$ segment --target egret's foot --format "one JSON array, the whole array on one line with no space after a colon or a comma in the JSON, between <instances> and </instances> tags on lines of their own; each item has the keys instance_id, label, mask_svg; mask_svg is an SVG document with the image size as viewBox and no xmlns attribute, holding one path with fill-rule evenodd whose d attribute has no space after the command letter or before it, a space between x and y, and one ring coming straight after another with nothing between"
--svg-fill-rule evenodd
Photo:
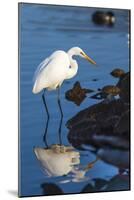
<instances>
[{"instance_id":1,"label":"egret's foot","mask_svg":"<svg viewBox=\"0 0 134 200\"><path fill-rule=\"evenodd\" d=\"M51 148L55 154L56 153L59 154L60 152L60 146L57 144L53 144L51 147Z\"/></svg>"},{"instance_id":2,"label":"egret's foot","mask_svg":"<svg viewBox=\"0 0 134 200\"><path fill-rule=\"evenodd\" d=\"M63 145L60 146L60 151L61 153L65 153L67 149L65 149L67 148Z\"/></svg>"}]
</instances>

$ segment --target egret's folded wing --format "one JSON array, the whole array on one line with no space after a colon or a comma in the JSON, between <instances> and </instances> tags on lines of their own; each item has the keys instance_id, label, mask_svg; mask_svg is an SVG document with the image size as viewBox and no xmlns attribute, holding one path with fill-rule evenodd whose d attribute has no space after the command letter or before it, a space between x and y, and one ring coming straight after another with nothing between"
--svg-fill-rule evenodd
<instances>
[{"instance_id":1,"label":"egret's folded wing","mask_svg":"<svg viewBox=\"0 0 134 200\"><path fill-rule=\"evenodd\" d=\"M47 57L49 58L47 58L40 63L37 68L34 74L33 81L34 82L35 82L37 77L41 72L48 64L50 61L51 63L51 58Z\"/></svg>"}]
</instances>

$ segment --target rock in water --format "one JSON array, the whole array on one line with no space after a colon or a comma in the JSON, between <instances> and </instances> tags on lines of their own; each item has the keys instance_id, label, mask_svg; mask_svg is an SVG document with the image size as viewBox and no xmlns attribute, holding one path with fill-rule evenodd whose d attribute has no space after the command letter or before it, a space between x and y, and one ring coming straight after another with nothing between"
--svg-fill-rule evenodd
<instances>
[{"instance_id":1,"label":"rock in water","mask_svg":"<svg viewBox=\"0 0 134 200\"><path fill-rule=\"evenodd\" d=\"M98 157L99 157L105 161L118 167L129 168L129 112L129 105L124 103L122 100L118 99L119 100L114 100L105 105L103 102L94 105L80 112L75 116L67 122L67 127L70 129L68 134L68 138L70 143L77 148L81 148L84 145L90 145L95 148L95 151ZM118 155L124 155L124 159L120 160Z\"/></svg>"},{"instance_id":2,"label":"rock in water","mask_svg":"<svg viewBox=\"0 0 134 200\"><path fill-rule=\"evenodd\" d=\"M124 76L125 72L123 69L117 68L115 69L110 73L113 77L118 78L122 78L120 77Z\"/></svg>"},{"instance_id":3,"label":"rock in water","mask_svg":"<svg viewBox=\"0 0 134 200\"><path fill-rule=\"evenodd\" d=\"M129 73L125 73L120 79L117 84L117 87L121 88L120 89L120 97L124 102L129 103L130 101L130 73L128 72Z\"/></svg>"},{"instance_id":4,"label":"rock in water","mask_svg":"<svg viewBox=\"0 0 134 200\"><path fill-rule=\"evenodd\" d=\"M102 25L113 26L115 22L115 17L113 12L109 11L110 12L96 11L92 16L92 20L95 24L100 25Z\"/></svg>"},{"instance_id":5,"label":"rock in water","mask_svg":"<svg viewBox=\"0 0 134 200\"><path fill-rule=\"evenodd\" d=\"M68 90L65 94L66 99L73 102L77 105L79 106L83 101L86 97L86 94L92 92L93 92L93 90L84 88L81 87L80 82L77 81L74 85L72 89Z\"/></svg>"},{"instance_id":6,"label":"rock in water","mask_svg":"<svg viewBox=\"0 0 134 200\"><path fill-rule=\"evenodd\" d=\"M130 133L130 115L129 98L130 92L129 94L130 73L125 73L120 79L116 86L105 86L101 91L106 93L115 95L119 94L119 99L115 99L106 103L103 101L97 104L95 104L81 111L68 121L66 125L69 130L68 137L69 142L74 146L78 148L89 145L94 148L88 148L88 149L96 152L97 156L107 162L116 166L120 168L129 168ZM120 160L120 156L122 157Z\"/></svg>"}]
</instances>

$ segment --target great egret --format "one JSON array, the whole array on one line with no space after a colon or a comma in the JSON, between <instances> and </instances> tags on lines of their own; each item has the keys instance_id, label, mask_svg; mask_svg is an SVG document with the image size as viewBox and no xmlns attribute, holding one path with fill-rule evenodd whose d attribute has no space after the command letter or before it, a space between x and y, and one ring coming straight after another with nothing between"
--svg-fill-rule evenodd
<instances>
[{"instance_id":1,"label":"great egret","mask_svg":"<svg viewBox=\"0 0 134 200\"><path fill-rule=\"evenodd\" d=\"M40 93L44 89L44 93L42 95L43 102L46 110L47 116L47 122L46 129L44 134L44 138L43 138L46 145L48 148L47 139L46 141L47 130L49 119L49 114L46 102L45 96L45 90L54 90L58 89L58 103L61 115L61 119L59 129L59 133L60 145L61 143L61 128L63 116L63 114L59 97L60 93L59 89L64 80L69 79L70 79L76 75L78 70L78 65L75 59L73 59L73 56L79 56L86 59L87 60L92 64L96 64L90 57L86 55L82 49L78 47L73 47L66 52L61 50L58 50L53 53L47 58L40 63L35 72L34 79L34 83L32 92L35 94Z\"/></svg>"},{"instance_id":2,"label":"great egret","mask_svg":"<svg viewBox=\"0 0 134 200\"><path fill-rule=\"evenodd\" d=\"M73 59L73 56L79 56L86 59L87 60L91 63L94 64L96 64L90 57L86 55L82 49L78 47L72 47L72 48L67 51L69 52L61 51L63 50L58 50L51 54L50 57L49 57L44 60L40 64L35 72L34 79L34 84L32 92L35 94L36 94L42 91L43 89L45 92L45 89L50 90L56 90L58 87L58 103L62 117L63 115L60 103L59 94L59 89L64 80L73 78L77 73L78 69L78 65L75 59ZM42 97L46 110L48 116L49 118L49 114L45 99L45 93L43 93Z\"/></svg>"}]
</instances>

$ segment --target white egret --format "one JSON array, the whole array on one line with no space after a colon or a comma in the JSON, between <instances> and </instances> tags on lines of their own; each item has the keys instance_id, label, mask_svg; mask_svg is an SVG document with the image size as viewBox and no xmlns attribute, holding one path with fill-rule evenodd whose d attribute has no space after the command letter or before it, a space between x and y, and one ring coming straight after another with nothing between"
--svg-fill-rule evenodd
<instances>
[{"instance_id":1,"label":"white egret","mask_svg":"<svg viewBox=\"0 0 134 200\"><path fill-rule=\"evenodd\" d=\"M73 47L66 53L65 51L59 50L56 51L42 62L41 63L38 67L35 73L35 80L33 88L33 92L34 94L38 93L45 88L49 90L54 90L61 86L61 85L65 79L70 79L76 75L78 70L78 65L76 61L76 60L73 59L73 56L79 56L86 59L93 64L96 64L90 57L86 55L82 49L78 47Z\"/></svg>"},{"instance_id":2,"label":"white egret","mask_svg":"<svg viewBox=\"0 0 134 200\"><path fill-rule=\"evenodd\" d=\"M60 102L59 93L59 89L64 80L73 78L77 73L78 69L78 65L76 61L73 57L74 56L79 56L86 59L87 60L92 64L96 64L90 57L86 55L82 49L78 47L73 47L66 52L61 50L58 50L53 53L47 58L40 63L35 72L34 78L33 93L35 94L40 93L44 89L44 93L42 95L43 102L46 110L47 116L47 122L45 131L43 139L47 147L48 147L46 138L48 125L49 119L49 114L45 98L45 94L45 90L54 90L58 89L58 103L61 115L61 119L59 129L59 133L60 145L61 143L61 129L63 114Z\"/></svg>"},{"instance_id":3,"label":"white egret","mask_svg":"<svg viewBox=\"0 0 134 200\"><path fill-rule=\"evenodd\" d=\"M86 55L82 49L78 47L74 47L70 49L69 48L68 52L62 51L63 50L58 50L51 54L50 57L49 57L44 60L40 64L35 72L34 80L34 84L32 92L35 94L40 93L43 89L45 92L45 89L50 90L56 90L58 87L58 104L60 109L61 115L62 117L63 115L60 103L59 93L59 89L64 80L73 78L77 73L78 69L78 65L75 59L73 59L73 56L79 56L86 59L87 60L91 63L94 64L96 64L90 57ZM44 92L42 96L48 117L49 119L49 114L45 99L45 94Z\"/></svg>"}]
</instances>

